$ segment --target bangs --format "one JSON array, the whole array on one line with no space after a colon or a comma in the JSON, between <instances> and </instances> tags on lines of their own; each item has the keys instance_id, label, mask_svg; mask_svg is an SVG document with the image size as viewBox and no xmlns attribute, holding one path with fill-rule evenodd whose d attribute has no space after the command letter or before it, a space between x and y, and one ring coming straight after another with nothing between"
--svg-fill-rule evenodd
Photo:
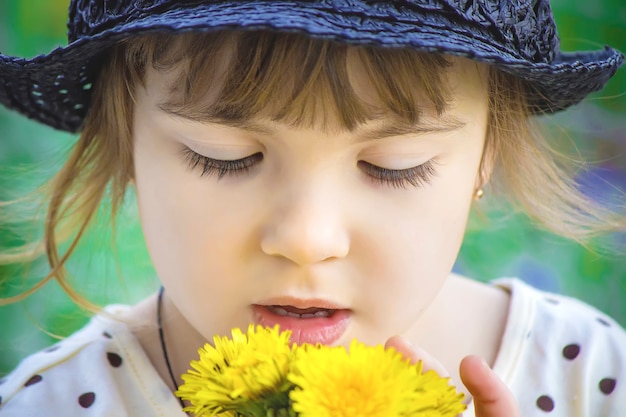
<instances>
[{"instance_id":1,"label":"bangs","mask_svg":"<svg viewBox=\"0 0 626 417\"><path fill-rule=\"evenodd\" d=\"M216 33L150 34L128 41L125 56L127 67L134 69L130 85L144 84L148 65L158 71L170 72L174 75L168 100L160 105L164 110L197 121L219 121L242 122L256 118L267 119L297 127L336 128L352 131L362 123L382 117L389 117L404 124L416 125L425 110L440 116L445 112L450 94L445 72L452 64L439 54L422 53L405 49L388 49L369 47L351 47L329 41L313 39L297 34L281 34L266 32L220 32Z\"/></svg>"}]
</instances>

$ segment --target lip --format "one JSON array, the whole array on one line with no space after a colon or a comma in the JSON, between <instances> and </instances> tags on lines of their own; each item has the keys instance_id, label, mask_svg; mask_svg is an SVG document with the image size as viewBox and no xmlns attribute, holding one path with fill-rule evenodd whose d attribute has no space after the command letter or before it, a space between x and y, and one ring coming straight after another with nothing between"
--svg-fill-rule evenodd
<instances>
[{"instance_id":1,"label":"lip","mask_svg":"<svg viewBox=\"0 0 626 417\"><path fill-rule=\"evenodd\" d=\"M342 310L346 310L350 309L346 306L326 299L318 298L307 298L307 299L289 296L284 296L280 297L276 297L267 299L254 303L254 305L269 306L275 305L290 306L295 307L300 309L304 309L313 307L323 309Z\"/></svg>"},{"instance_id":2,"label":"lip","mask_svg":"<svg viewBox=\"0 0 626 417\"><path fill-rule=\"evenodd\" d=\"M255 324L270 327L278 325L281 330L288 330L292 331L290 341L299 345L304 343L330 345L337 341L346 331L351 320L352 312L347 308L326 300L316 299L305 300L288 297L282 297L269 300L262 303L252 305ZM335 310L333 314L329 317L298 318L278 315L269 309L270 306L292 306L300 309L315 308Z\"/></svg>"}]
</instances>

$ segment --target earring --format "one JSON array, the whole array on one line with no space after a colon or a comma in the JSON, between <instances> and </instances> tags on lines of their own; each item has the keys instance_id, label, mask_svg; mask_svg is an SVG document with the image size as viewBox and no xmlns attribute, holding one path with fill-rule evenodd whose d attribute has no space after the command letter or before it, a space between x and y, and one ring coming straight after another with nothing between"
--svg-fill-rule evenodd
<instances>
[{"instance_id":1,"label":"earring","mask_svg":"<svg viewBox=\"0 0 626 417\"><path fill-rule=\"evenodd\" d=\"M484 195L484 190L481 188L480 188L475 191L474 198L476 200L480 200Z\"/></svg>"}]
</instances>

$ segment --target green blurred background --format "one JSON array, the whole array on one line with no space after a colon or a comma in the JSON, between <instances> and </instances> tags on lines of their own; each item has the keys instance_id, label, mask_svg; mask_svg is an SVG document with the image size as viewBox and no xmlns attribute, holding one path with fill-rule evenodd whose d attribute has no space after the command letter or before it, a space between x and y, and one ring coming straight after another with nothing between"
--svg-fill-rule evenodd
<instances>
[{"instance_id":1,"label":"green blurred background","mask_svg":"<svg viewBox=\"0 0 626 417\"><path fill-rule=\"evenodd\" d=\"M537 287L577 297L593 305L626 324L626 255L598 256L596 248L587 249L535 229L523 215L509 216L503 219L492 218L488 225L483 222L472 222L455 268L459 272L485 281L503 276L517 276ZM604 91L572 109L544 121L559 143L572 140L585 157L599 163L593 170L581 172L579 179L591 196L611 204L617 202L616 195L626 189L626 70L622 68ZM142 238L133 199L129 198L120 219L114 243L104 221L100 222L86 238L69 264L72 275L84 295L97 303L132 303L156 289L157 284ZM0 107L0 201L16 198L40 185L59 166L76 137L41 126ZM74 306L55 284L50 284L24 302L0 308L0 376L12 369L22 357L55 342L55 336L67 335L85 323L89 315ZM65 44L65 24L69 0L0 0L0 51L6 54L29 57L48 52L55 47ZM599 49L606 43L626 52L626 2L622 0L552 0L564 50ZM46 272L45 262L39 261L24 270L16 267L0 267L0 295L13 294ZM13 247L41 235L40 225L25 219L14 223L0 225L0 249ZM28 213L28 206L4 210L15 218ZM623 235L609 238L626 250L626 240Z\"/></svg>"}]
</instances>

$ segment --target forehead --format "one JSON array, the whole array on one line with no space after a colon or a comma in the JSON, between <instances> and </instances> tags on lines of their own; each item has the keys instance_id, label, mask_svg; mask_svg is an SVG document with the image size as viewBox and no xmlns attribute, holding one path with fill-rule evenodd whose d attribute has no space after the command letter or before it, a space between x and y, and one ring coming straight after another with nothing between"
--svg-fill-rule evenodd
<instances>
[{"instance_id":1,"label":"forehead","mask_svg":"<svg viewBox=\"0 0 626 417\"><path fill-rule=\"evenodd\" d=\"M486 100L488 85L488 70L486 65L460 58L416 53L412 51L354 47L303 38L272 35L262 43L248 37L230 34L217 38L173 38L146 66L142 85L151 104L166 111L197 121L267 119L292 125L351 130L366 122L382 118L396 119L400 123L415 124L424 118L438 118L458 109L461 102Z\"/></svg>"}]
</instances>

